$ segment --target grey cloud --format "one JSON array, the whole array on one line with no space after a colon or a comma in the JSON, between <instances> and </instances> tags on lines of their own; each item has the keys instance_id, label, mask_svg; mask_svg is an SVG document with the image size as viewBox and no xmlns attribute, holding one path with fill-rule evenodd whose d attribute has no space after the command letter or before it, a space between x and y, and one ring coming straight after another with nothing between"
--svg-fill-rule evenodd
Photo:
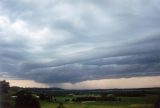
<instances>
[{"instance_id":1,"label":"grey cloud","mask_svg":"<svg viewBox=\"0 0 160 108\"><path fill-rule=\"evenodd\" d=\"M8 18L9 22L5 29L1 28L2 22L0 22L0 73L7 72L11 75L18 77L16 78L32 79L40 82L51 83L71 82L73 83L88 80L111 78L156 75L160 75L159 69L160 57L160 45L159 41L160 41L159 31L160 27L159 4L160 4L159 0L149 1L151 0L123 0L125 1L117 0L85 0L87 1L64 0L60 1L56 0L52 1L48 0L16 0L12 1L6 0L0 0L0 8L3 12L0 12L0 21L3 21L3 17ZM23 26L19 23L15 26L17 31L13 28L9 28L19 20L28 26Z\"/></svg>"},{"instance_id":2,"label":"grey cloud","mask_svg":"<svg viewBox=\"0 0 160 108\"><path fill-rule=\"evenodd\" d=\"M31 76L39 81L52 83L50 82L72 82L72 83L80 81L97 79L125 77L141 76L154 75L159 75L159 66L160 58L159 53L160 55L160 49L154 46L159 46L159 43L154 42L153 44L152 40L151 38L151 42L136 42L136 44L132 45L115 48L109 49L105 52L104 47L101 52L97 53L92 52L87 54L82 53L80 57L76 55L69 58L63 58L47 63L23 64L24 68L22 70L29 70L31 71L25 74L26 75ZM86 57L85 55L90 55ZM135 50L132 49L137 49ZM39 76L38 78L36 77Z\"/></svg>"},{"instance_id":3,"label":"grey cloud","mask_svg":"<svg viewBox=\"0 0 160 108\"><path fill-rule=\"evenodd\" d=\"M101 66L93 65L89 65L73 64L69 64L71 65L66 65L54 68L41 69L30 72L32 73L24 74L27 76L32 79L35 78L36 78L37 81L49 83L61 83L68 82L73 83L81 81L92 80L110 78L118 78L125 77L142 76L155 75L159 75L159 64L149 64L142 65L138 64L130 65L105 65Z\"/></svg>"},{"instance_id":4,"label":"grey cloud","mask_svg":"<svg viewBox=\"0 0 160 108\"><path fill-rule=\"evenodd\" d=\"M83 63L82 61L82 64L90 65L88 64L96 65L100 65L115 64L120 64L118 65L122 64L120 65L125 64L138 64L136 63L141 64L145 64L143 63L148 64L155 64L160 62L160 57L159 57L157 53L157 55L155 54L150 54L152 55L146 54L147 55L143 54L142 55L141 54L137 55L122 56L114 57L104 58L88 61Z\"/></svg>"}]
</instances>

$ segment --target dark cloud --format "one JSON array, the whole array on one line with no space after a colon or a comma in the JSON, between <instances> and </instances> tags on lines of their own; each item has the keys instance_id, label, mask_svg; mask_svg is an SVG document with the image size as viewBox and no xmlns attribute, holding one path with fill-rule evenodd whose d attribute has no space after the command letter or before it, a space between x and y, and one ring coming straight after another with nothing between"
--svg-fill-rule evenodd
<instances>
[{"instance_id":1,"label":"dark cloud","mask_svg":"<svg viewBox=\"0 0 160 108\"><path fill-rule=\"evenodd\" d=\"M118 0L112 1L114 0L90 0L82 1L64 0L60 1L56 0L51 1L47 0L16 0L12 1L6 0L0 0L0 7L1 10L0 15L0 76L5 77L14 77L26 79L31 79L39 82L52 83L60 83L69 82L73 83L82 81L99 79L144 76L149 76L160 75L159 69L160 65L160 43L160 35L159 28L160 30L159 0L149 1L151 0L126 0L122 1Z\"/></svg>"},{"instance_id":2,"label":"dark cloud","mask_svg":"<svg viewBox=\"0 0 160 108\"><path fill-rule=\"evenodd\" d=\"M59 82L77 82L87 80L101 79L110 78L129 77L138 76L159 75L159 70L160 56L160 49L154 46L159 46L159 43L154 42L153 44L152 42L152 38L150 42L142 40L142 42L137 42L133 45L129 44L129 46L126 45L110 49L106 51L104 50L98 53L96 51L94 55L94 51L90 53L89 52L85 55L89 55L89 57L83 56L86 54L82 54L79 58L77 55L67 58L63 58L47 63L35 63L23 64L23 66L22 70L31 70L28 72L26 72L25 76L31 76L31 79L35 77L37 78L38 81L47 82L49 83L54 82L58 83Z\"/></svg>"}]
</instances>

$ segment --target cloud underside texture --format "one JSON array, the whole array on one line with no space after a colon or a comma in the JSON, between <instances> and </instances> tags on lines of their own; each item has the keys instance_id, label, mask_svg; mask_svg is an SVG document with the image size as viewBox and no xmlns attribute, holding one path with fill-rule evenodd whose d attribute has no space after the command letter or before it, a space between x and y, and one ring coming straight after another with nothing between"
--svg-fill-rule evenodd
<instances>
[{"instance_id":1,"label":"cloud underside texture","mask_svg":"<svg viewBox=\"0 0 160 108\"><path fill-rule=\"evenodd\" d=\"M86 1L78 0L77 1L71 0L61 0L63 1L55 0L15 0L11 1L7 0L1 0L0 3L0 78L17 79L29 79L49 84L54 83L64 83L68 82L73 83L89 80L94 80L112 78L118 78L142 76L160 76L160 14L159 16L160 8L160 1L156 0L152 1L148 0L105 0L97 1L99 0L84 0Z\"/></svg>"}]
</instances>

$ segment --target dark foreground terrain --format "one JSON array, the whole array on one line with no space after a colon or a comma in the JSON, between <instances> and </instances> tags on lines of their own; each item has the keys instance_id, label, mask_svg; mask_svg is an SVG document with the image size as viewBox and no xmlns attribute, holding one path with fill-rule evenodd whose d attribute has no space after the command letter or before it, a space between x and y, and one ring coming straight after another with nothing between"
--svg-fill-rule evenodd
<instances>
[{"instance_id":1,"label":"dark foreground terrain","mask_svg":"<svg viewBox=\"0 0 160 108\"><path fill-rule=\"evenodd\" d=\"M160 88L148 88L128 89L105 89L85 90L67 90L56 88L28 88L10 87L6 83L6 88L1 87L1 92L0 97L1 95L0 103L1 101L1 106L0 108L160 108L160 97L159 99L160 93Z\"/></svg>"}]
</instances>

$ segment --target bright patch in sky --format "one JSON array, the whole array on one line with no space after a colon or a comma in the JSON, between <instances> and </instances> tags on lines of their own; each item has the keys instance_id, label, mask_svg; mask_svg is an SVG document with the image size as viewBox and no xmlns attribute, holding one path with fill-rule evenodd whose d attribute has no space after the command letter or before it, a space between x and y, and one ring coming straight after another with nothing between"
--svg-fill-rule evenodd
<instances>
[{"instance_id":1,"label":"bright patch in sky","mask_svg":"<svg viewBox=\"0 0 160 108\"><path fill-rule=\"evenodd\" d=\"M74 83L75 84L67 83L55 84L49 85L51 86L42 83L38 83L34 81L30 80L7 80L9 81L11 86L29 87L56 87L54 86L67 89L104 89L108 88L106 89L117 88L138 88L155 87L159 87L160 85L159 80L160 82L160 76L151 76L149 77L136 77L128 78L112 79L96 80L82 81L84 82Z\"/></svg>"}]
</instances>

